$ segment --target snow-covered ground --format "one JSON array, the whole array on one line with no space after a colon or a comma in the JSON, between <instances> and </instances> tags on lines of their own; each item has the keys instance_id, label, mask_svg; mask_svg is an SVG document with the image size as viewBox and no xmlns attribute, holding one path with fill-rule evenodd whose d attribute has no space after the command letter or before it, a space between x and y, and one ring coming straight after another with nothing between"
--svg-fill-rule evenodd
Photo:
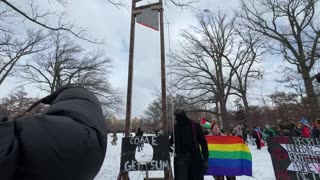
<instances>
[{"instance_id":1,"label":"snow-covered ground","mask_svg":"<svg viewBox=\"0 0 320 180\"><path fill-rule=\"evenodd\" d=\"M268 152L266 147L262 148L262 150L257 150L255 145L249 145L252 154L253 162L253 177L249 177L245 176L237 177L237 180L250 180L254 179L259 180L275 180L275 177L272 164L271 158ZM106 155L105 160L99 173L94 180L115 180L117 179L120 167L120 158L122 138L122 134L118 134L118 141L116 146L112 146L111 143L112 138L108 135L108 142L107 151ZM145 176L145 172L129 172L130 180L142 180ZM160 176L164 173L161 172L150 172L148 177ZM213 177L207 176L203 179L208 180L213 180Z\"/></svg>"}]
</instances>

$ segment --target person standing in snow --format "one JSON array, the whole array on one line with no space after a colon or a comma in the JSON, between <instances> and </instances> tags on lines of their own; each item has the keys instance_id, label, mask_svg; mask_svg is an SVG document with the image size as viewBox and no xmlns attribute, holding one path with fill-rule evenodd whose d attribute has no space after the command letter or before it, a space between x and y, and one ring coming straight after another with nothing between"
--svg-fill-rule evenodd
<instances>
[{"instance_id":1,"label":"person standing in snow","mask_svg":"<svg viewBox=\"0 0 320 180\"><path fill-rule=\"evenodd\" d=\"M136 137L142 137L144 132L142 131L140 127L139 126L136 133ZM138 146L138 152L142 151L143 149L143 143L139 143Z\"/></svg>"},{"instance_id":2,"label":"person standing in snow","mask_svg":"<svg viewBox=\"0 0 320 180\"><path fill-rule=\"evenodd\" d=\"M261 149L262 145L262 134L259 128L258 127L254 127L252 132L252 136L255 140L257 147L257 149Z\"/></svg>"},{"instance_id":3,"label":"person standing in snow","mask_svg":"<svg viewBox=\"0 0 320 180\"><path fill-rule=\"evenodd\" d=\"M265 127L264 131L263 129L263 135L264 133L266 137L271 137L275 136L275 133L271 127L270 129L270 125L266 124Z\"/></svg>"},{"instance_id":4,"label":"person standing in snow","mask_svg":"<svg viewBox=\"0 0 320 180\"><path fill-rule=\"evenodd\" d=\"M242 138L243 134L242 130L242 126L241 125L237 125L232 131L233 136L237 136Z\"/></svg>"},{"instance_id":5,"label":"person standing in snow","mask_svg":"<svg viewBox=\"0 0 320 180\"><path fill-rule=\"evenodd\" d=\"M302 132L301 128L296 126L293 122L291 122L287 125L290 131L291 136L294 137L300 137L302 136Z\"/></svg>"},{"instance_id":6,"label":"person standing in snow","mask_svg":"<svg viewBox=\"0 0 320 180\"><path fill-rule=\"evenodd\" d=\"M223 133L222 133L218 125L216 124L212 124L211 127L211 131L209 135L207 136L227 136ZM224 180L224 176L213 176L215 180ZM226 176L226 179L229 180L236 180L236 177L234 176Z\"/></svg>"},{"instance_id":7,"label":"person standing in snow","mask_svg":"<svg viewBox=\"0 0 320 180\"><path fill-rule=\"evenodd\" d=\"M320 135L319 124L317 124L318 119L317 121L313 123L312 134L312 138L320 138Z\"/></svg>"},{"instance_id":8,"label":"person standing in snow","mask_svg":"<svg viewBox=\"0 0 320 180\"><path fill-rule=\"evenodd\" d=\"M117 142L118 138L116 132L115 134L115 131L111 137L113 138L111 142L112 145L117 145Z\"/></svg>"},{"instance_id":9,"label":"person standing in snow","mask_svg":"<svg viewBox=\"0 0 320 180\"><path fill-rule=\"evenodd\" d=\"M0 115L0 180L6 180L93 180L98 173L104 160L106 149L106 126L102 112L101 105L96 97L86 89L78 87L64 87L35 103L29 110L41 103L51 105L43 114L26 117L21 116L11 121Z\"/></svg>"},{"instance_id":10,"label":"person standing in snow","mask_svg":"<svg viewBox=\"0 0 320 180\"><path fill-rule=\"evenodd\" d=\"M175 154L174 163L174 170L175 180L204 180L204 174L207 170L208 166L208 157L209 155L207 142L200 124L194 122L187 117L186 113L183 109L179 109L174 112L176 123L174 129L174 137L170 139L170 143L172 146L174 141Z\"/></svg>"},{"instance_id":11,"label":"person standing in snow","mask_svg":"<svg viewBox=\"0 0 320 180\"><path fill-rule=\"evenodd\" d=\"M305 124L302 124L301 133L302 137L305 138L310 138L311 137L310 130L309 126Z\"/></svg>"}]
</instances>

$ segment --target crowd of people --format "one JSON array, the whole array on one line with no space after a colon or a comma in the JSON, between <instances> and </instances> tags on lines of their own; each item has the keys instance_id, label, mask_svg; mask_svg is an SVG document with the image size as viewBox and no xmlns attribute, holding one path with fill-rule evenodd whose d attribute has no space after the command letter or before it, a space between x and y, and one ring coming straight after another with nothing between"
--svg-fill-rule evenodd
<instances>
[{"instance_id":1,"label":"crowd of people","mask_svg":"<svg viewBox=\"0 0 320 180\"><path fill-rule=\"evenodd\" d=\"M316 121L311 124L313 125L310 125L308 121L304 120L305 121L299 121L295 123L293 122L283 123L278 126L278 128L274 126L270 128L270 125L266 124L264 130L263 128L262 130L258 127L253 128L260 133L259 134L262 138L265 141L268 137L277 136L288 136L293 137L314 138L320 138L320 136L319 123ZM255 138L257 137L252 134L251 138L252 137Z\"/></svg>"},{"instance_id":2,"label":"crowd of people","mask_svg":"<svg viewBox=\"0 0 320 180\"><path fill-rule=\"evenodd\" d=\"M284 136L310 138L320 138L319 123L315 122L311 125L305 119L294 123L293 122L280 124L278 128L266 124L263 129L259 127L246 128L242 125L238 125L226 132L221 129L216 121L212 121L210 129L204 129L198 124L189 119L184 111L180 110L175 113L176 123L174 131L175 145L175 157L174 164L175 180L202 180L208 166L208 148L205 136L237 136L243 139L247 144L251 142L257 146L257 149L261 149L265 144L267 138L275 136ZM225 178L228 180L235 180L236 176L219 176L213 175L215 180L221 180ZM200 146L201 151L198 150Z\"/></svg>"}]
</instances>

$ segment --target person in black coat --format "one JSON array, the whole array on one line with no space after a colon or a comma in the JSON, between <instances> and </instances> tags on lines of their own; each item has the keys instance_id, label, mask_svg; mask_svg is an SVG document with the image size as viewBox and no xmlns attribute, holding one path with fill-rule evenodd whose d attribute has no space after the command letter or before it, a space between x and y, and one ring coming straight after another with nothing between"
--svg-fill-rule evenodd
<instances>
[{"instance_id":1,"label":"person in black coat","mask_svg":"<svg viewBox=\"0 0 320 180\"><path fill-rule=\"evenodd\" d=\"M38 101L35 105L41 103L50 104L50 107L43 114L26 117L22 117L10 120L4 117L0 118L0 180L93 180L99 171L104 160L106 149L106 128L100 103L96 97L90 92L84 88L68 87L60 89L51 95Z\"/></svg>"},{"instance_id":2,"label":"person in black coat","mask_svg":"<svg viewBox=\"0 0 320 180\"><path fill-rule=\"evenodd\" d=\"M136 135L137 137L141 136L139 137L143 136L143 132L144 133L141 129L140 126L137 130Z\"/></svg>"},{"instance_id":3,"label":"person in black coat","mask_svg":"<svg viewBox=\"0 0 320 180\"><path fill-rule=\"evenodd\" d=\"M175 111L174 116L175 114L176 123L174 128L174 141L172 137L171 140L171 144L174 142L175 153L174 164L174 168L175 180L203 180L205 171L206 172L208 164L208 147L207 142L202 129L199 124L194 122L188 118L184 110L179 110Z\"/></svg>"},{"instance_id":4,"label":"person in black coat","mask_svg":"<svg viewBox=\"0 0 320 180\"><path fill-rule=\"evenodd\" d=\"M320 134L319 125L316 123L313 124L312 133L312 138L320 138Z\"/></svg>"},{"instance_id":5,"label":"person in black coat","mask_svg":"<svg viewBox=\"0 0 320 180\"><path fill-rule=\"evenodd\" d=\"M142 137L144 132L142 131L140 127L137 129L136 136L137 137ZM143 145L144 147L143 143L139 143L138 146L138 151L139 153L142 149L143 151Z\"/></svg>"}]
</instances>

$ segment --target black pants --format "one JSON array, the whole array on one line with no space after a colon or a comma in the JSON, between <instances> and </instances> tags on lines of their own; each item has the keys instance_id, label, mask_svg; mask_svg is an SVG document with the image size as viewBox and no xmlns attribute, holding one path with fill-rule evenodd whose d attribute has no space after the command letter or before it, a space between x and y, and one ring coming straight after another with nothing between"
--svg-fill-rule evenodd
<instances>
[{"instance_id":1,"label":"black pants","mask_svg":"<svg viewBox=\"0 0 320 180\"><path fill-rule=\"evenodd\" d=\"M174 172L175 180L203 180L204 178L203 170L202 169L202 164L200 168L199 165L193 165L196 163L192 162L192 159L190 155L186 154L187 155L179 155L175 157L174 162Z\"/></svg>"},{"instance_id":2,"label":"black pants","mask_svg":"<svg viewBox=\"0 0 320 180\"><path fill-rule=\"evenodd\" d=\"M186 154L187 155L179 155L175 157L174 162L174 172L175 180L189 180L189 174L191 167L191 156Z\"/></svg>"},{"instance_id":3,"label":"black pants","mask_svg":"<svg viewBox=\"0 0 320 180\"><path fill-rule=\"evenodd\" d=\"M257 137L256 140L257 149L261 149L261 142Z\"/></svg>"},{"instance_id":4,"label":"black pants","mask_svg":"<svg viewBox=\"0 0 320 180\"><path fill-rule=\"evenodd\" d=\"M139 143L138 146L138 151L142 151L144 146L144 144L143 143Z\"/></svg>"},{"instance_id":5,"label":"black pants","mask_svg":"<svg viewBox=\"0 0 320 180\"><path fill-rule=\"evenodd\" d=\"M247 144L248 144L247 137L243 137L244 142Z\"/></svg>"}]
</instances>

